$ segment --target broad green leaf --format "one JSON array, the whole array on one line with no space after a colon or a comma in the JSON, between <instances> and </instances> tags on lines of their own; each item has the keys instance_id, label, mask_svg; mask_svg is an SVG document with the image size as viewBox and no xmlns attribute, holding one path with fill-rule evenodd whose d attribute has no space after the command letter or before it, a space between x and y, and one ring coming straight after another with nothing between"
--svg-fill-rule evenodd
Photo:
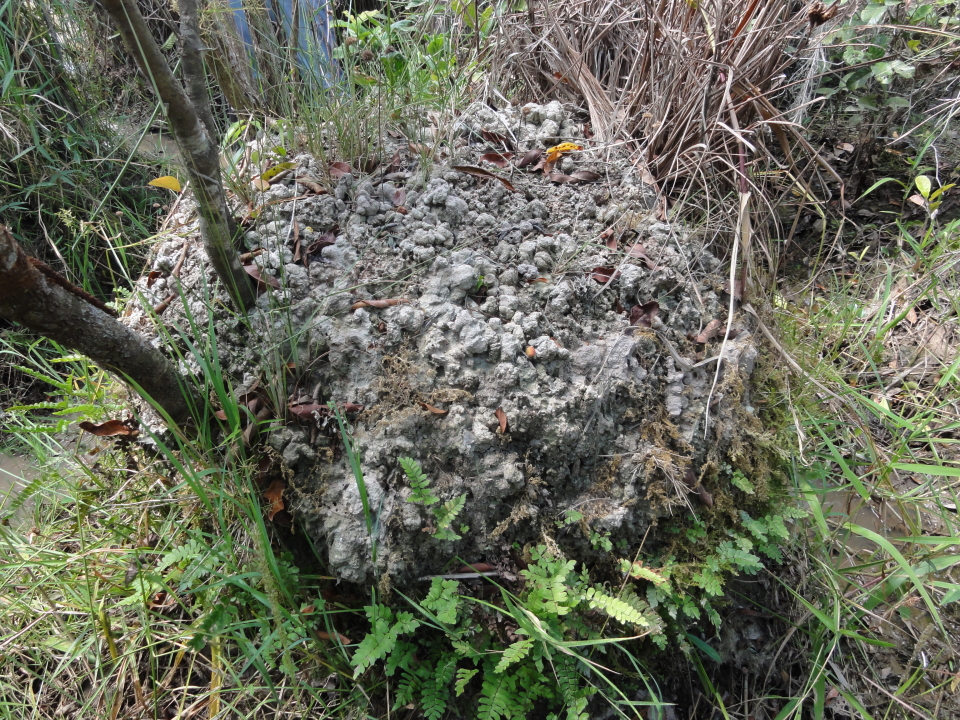
<instances>
[{"instance_id":1,"label":"broad green leaf","mask_svg":"<svg viewBox=\"0 0 960 720\"><path fill-rule=\"evenodd\" d=\"M920 175L915 178L915 183L919 191L924 198L929 198L932 187L931 179L925 175Z\"/></svg>"},{"instance_id":2,"label":"broad green leaf","mask_svg":"<svg viewBox=\"0 0 960 720\"><path fill-rule=\"evenodd\" d=\"M174 176L163 176L150 181L149 181L148 185L158 187L165 188L177 193L181 192L182 187L179 181Z\"/></svg>"},{"instance_id":3,"label":"broad green leaf","mask_svg":"<svg viewBox=\"0 0 960 720\"><path fill-rule=\"evenodd\" d=\"M871 3L863 8L860 15L861 21L867 24L876 24L880 23L886 13L887 9L884 4L879 4Z\"/></svg>"}]
</instances>

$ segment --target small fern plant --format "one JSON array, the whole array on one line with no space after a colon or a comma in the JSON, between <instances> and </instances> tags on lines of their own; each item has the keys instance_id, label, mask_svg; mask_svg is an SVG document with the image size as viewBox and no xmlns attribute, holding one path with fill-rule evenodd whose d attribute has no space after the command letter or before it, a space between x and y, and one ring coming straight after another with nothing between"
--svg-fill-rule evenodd
<instances>
[{"instance_id":1,"label":"small fern plant","mask_svg":"<svg viewBox=\"0 0 960 720\"><path fill-rule=\"evenodd\" d=\"M397 459L410 484L411 494L406 501L424 506L431 506L440 502L440 498L433 493L430 487L430 479L426 475L417 461L408 457L402 457ZM453 525L457 517L464 508L466 501L466 494L462 494L433 509L435 524L432 534L438 540L459 540L462 536L453 530ZM463 533L470 531L469 526L461 525L458 530Z\"/></svg>"},{"instance_id":2,"label":"small fern plant","mask_svg":"<svg viewBox=\"0 0 960 720\"><path fill-rule=\"evenodd\" d=\"M590 582L585 573L576 573L575 562L552 557L542 545L531 552L532 563L521 573L527 583L519 596L502 591L502 605L461 595L457 581L434 577L428 595L414 605L420 616L375 603L365 609L372 628L360 644L352 660L356 678L381 662L384 675L397 678L394 710L417 702L426 720L438 720L452 710L458 716L492 720L529 717L537 705L552 707L549 720L587 720L586 706L595 689L587 677L604 677L595 667L585 675L588 661L570 649L574 639L578 650L592 643L610 642L609 634L621 627L632 635L659 632L658 618L630 586L616 595ZM502 617L513 629L505 644L496 630Z\"/></svg>"}]
</instances>

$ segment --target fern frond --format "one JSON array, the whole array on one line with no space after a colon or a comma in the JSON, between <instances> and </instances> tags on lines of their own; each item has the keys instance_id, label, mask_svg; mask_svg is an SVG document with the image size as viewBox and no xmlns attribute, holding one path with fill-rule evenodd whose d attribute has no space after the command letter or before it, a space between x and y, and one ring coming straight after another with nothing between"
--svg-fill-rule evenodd
<instances>
[{"instance_id":1,"label":"fern frond","mask_svg":"<svg viewBox=\"0 0 960 720\"><path fill-rule=\"evenodd\" d=\"M457 679L455 685L455 690L458 697L462 695L465 689L465 687L470 681L480 670L472 669L462 668L457 671L456 675Z\"/></svg>"},{"instance_id":2,"label":"fern frond","mask_svg":"<svg viewBox=\"0 0 960 720\"><path fill-rule=\"evenodd\" d=\"M459 604L459 597L456 592L460 584L454 580L445 580L434 576L431 588L426 598L421 603L427 609L433 611L441 622L448 624L456 623Z\"/></svg>"},{"instance_id":3,"label":"fern frond","mask_svg":"<svg viewBox=\"0 0 960 720\"><path fill-rule=\"evenodd\" d=\"M466 494L461 495L446 502L441 507L434 510L437 527L434 537L443 540L458 540L462 537L450 528L457 515L463 510L466 500Z\"/></svg>"},{"instance_id":4,"label":"fern frond","mask_svg":"<svg viewBox=\"0 0 960 720\"><path fill-rule=\"evenodd\" d=\"M431 493L429 487L430 481L423 471L419 463L414 459L407 457L402 457L397 459L410 483L412 491L409 502L428 506L439 502L439 498Z\"/></svg>"},{"instance_id":5,"label":"fern frond","mask_svg":"<svg viewBox=\"0 0 960 720\"><path fill-rule=\"evenodd\" d=\"M192 538L184 544L174 548L167 552L159 561L156 567L156 571L159 572L173 565L178 565L182 562L196 558L207 550L196 538Z\"/></svg>"},{"instance_id":6,"label":"fern frond","mask_svg":"<svg viewBox=\"0 0 960 720\"><path fill-rule=\"evenodd\" d=\"M533 645L534 640L527 639L517 641L512 644L504 651L502 656L494 671L497 674L504 672L509 666L523 659L529 652Z\"/></svg>"},{"instance_id":7,"label":"fern frond","mask_svg":"<svg viewBox=\"0 0 960 720\"><path fill-rule=\"evenodd\" d=\"M645 616L629 604L615 597L606 594L596 588L590 587L585 594L585 598L591 608L600 610L624 624L647 626L649 622Z\"/></svg>"},{"instance_id":8,"label":"fern frond","mask_svg":"<svg viewBox=\"0 0 960 720\"><path fill-rule=\"evenodd\" d=\"M515 716L516 704L514 696L515 678L508 674L503 675L487 674L484 678L478 710L478 720L506 720Z\"/></svg>"}]
</instances>

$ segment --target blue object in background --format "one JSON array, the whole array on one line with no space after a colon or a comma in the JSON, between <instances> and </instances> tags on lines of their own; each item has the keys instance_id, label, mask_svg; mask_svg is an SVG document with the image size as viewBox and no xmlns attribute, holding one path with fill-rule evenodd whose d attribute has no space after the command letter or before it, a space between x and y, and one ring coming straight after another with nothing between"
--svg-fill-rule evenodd
<instances>
[{"instance_id":1,"label":"blue object in background","mask_svg":"<svg viewBox=\"0 0 960 720\"><path fill-rule=\"evenodd\" d=\"M299 5L298 26L298 46L297 57L301 72L304 76L324 86L331 85L335 75L332 54L335 39L331 26L331 0L264 0L271 21L282 28L284 38L288 41L292 39L293 17L294 2ZM242 0L228 0L243 42L252 49L251 33L244 9Z\"/></svg>"}]
</instances>

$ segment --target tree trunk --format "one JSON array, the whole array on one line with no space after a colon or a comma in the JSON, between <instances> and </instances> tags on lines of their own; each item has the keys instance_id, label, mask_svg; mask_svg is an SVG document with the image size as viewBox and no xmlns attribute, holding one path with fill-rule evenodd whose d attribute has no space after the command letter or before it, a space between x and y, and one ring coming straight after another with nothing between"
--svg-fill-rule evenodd
<instances>
[{"instance_id":1,"label":"tree trunk","mask_svg":"<svg viewBox=\"0 0 960 720\"><path fill-rule=\"evenodd\" d=\"M199 207L201 235L207 255L234 302L241 309L249 309L255 304L256 298L253 285L241 265L234 241L238 234L235 222L228 208L221 180L218 145L205 127L196 107L174 76L133 0L98 0L114 21L127 47L136 58L141 70L151 82L157 95L166 106L168 120L192 183ZM195 74L187 79L194 91L203 81L195 75L202 72L202 64L194 54L198 49L190 42L199 36L196 14L188 12L185 19L189 28L185 39L188 50L186 69Z\"/></svg>"},{"instance_id":2,"label":"tree trunk","mask_svg":"<svg viewBox=\"0 0 960 720\"><path fill-rule=\"evenodd\" d=\"M189 406L185 399L186 388L181 388L180 377L173 363L145 339L110 315L106 307L35 260L26 256L6 227L0 224L0 316L12 321L87 356L100 366L134 383L178 424L184 424L189 416Z\"/></svg>"}]
</instances>

